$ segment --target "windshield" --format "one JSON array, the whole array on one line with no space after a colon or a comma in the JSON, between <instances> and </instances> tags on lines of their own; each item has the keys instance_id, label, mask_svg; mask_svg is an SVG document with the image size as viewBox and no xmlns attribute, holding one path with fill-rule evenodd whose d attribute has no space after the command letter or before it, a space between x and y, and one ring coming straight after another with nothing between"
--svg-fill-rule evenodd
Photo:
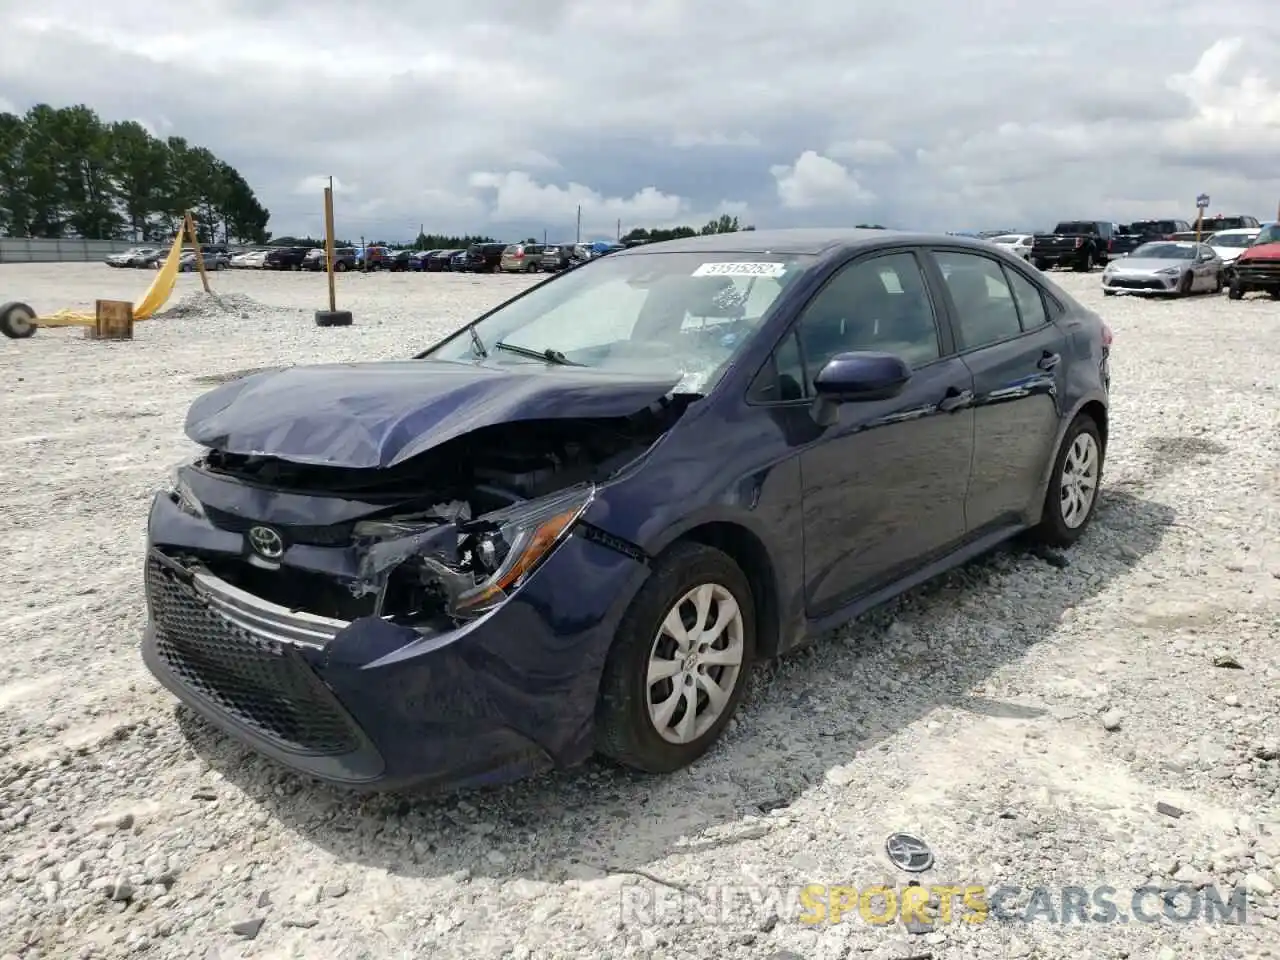
<instances>
[{"instance_id":1,"label":"windshield","mask_svg":"<svg viewBox=\"0 0 1280 960\"><path fill-rule=\"evenodd\" d=\"M472 325L490 364L569 363L626 373L680 377L676 392L705 393L715 383L782 293L812 263L812 257L763 254L684 253L656 253L600 258L535 287ZM426 354L434 359L479 360L478 347L465 328Z\"/></svg>"},{"instance_id":2,"label":"windshield","mask_svg":"<svg viewBox=\"0 0 1280 960\"><path fill-rule=\"evenodd\" d=\"M1253 243L1259 244L1280 242L1280 223L1269 225L1261 229Z\"/></svg>"},{"instance_id":3,"label":"windshield","mask_svg":"<svg viewBox=\"0 0 1280 960\"><path fill-rule=\"evenodd\" d=\"M1137 248L1131 255L1135 259L1171 259L1175 260L1190 259L1194 258L1194 246L1175 243L1148 243Z\"/></svg>"},{"instance_id":4,"label":"windshield","mask_svg":"<svg viewBox=\"0 0 1280 960\"><path fill-rule=\"evenodd\" d=\"M1217 247L1241 248L1250 246L1254 242L1252 234L1216 234L1207 238L1205 242L1212 246Z\"/></svg>"}]
</instances>

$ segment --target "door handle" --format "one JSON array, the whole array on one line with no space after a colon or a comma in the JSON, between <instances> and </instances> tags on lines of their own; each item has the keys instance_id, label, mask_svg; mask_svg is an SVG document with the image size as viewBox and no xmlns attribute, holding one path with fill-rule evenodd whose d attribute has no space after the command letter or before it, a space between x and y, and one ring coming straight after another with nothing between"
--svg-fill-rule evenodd
<instances>
[{"instance_id":1,"label":"door handle","mask_svg":"<svg viewBox=\"0 0 1280 960\"><path fill-rule=\"evenodd\" d=\"M1057 366L1061 359L1060 354L1045 351L1036 365L1041 369L1047 371L1053 370Z\"/></svg>"},{"instance_id":2,"label":"door handle","mask_svg":"<svg viewBox=\"0 0 1280 960\"><path fill-rule=\"evenodd\" d=\"M972 404L975 394L970 390L961 390L954 387L948 389L946 394L937 407L942 412L952 412L966 407Z\"/></svg>"}]
</instances>

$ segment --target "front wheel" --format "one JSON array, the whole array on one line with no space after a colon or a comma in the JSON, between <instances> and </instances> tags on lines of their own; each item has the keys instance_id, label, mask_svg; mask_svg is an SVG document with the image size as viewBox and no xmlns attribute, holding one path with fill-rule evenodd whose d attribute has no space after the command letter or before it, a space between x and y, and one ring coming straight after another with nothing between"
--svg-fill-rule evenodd
<instances>
[{"instance_id":1,"label":"front wheel","mask_svg":"<svg viewBox=\"0 0 1280 960\"><path fill-rule=\"evenodd\" d=\"M669 773L690 764L706 752L722 733L744 696L756 649L756 626L753 596L746 575L731 558L719 550L692 542L680 542L661 556L623 619L606 662L596 714L597 750L622 764L649 773Z\"/></svg>"},{"instance_id":2,"label":"front wheel","mask_svg":"<svg viewBox=\"0 0 1280 960\"><path fill-rule=\"evenodd\" d=\"M1242 283L1237 279L1233 278L1228 288L1228 297L1232 300L1241 300L1245 294L1246 290Z\"/></svg>"},{"instance_id":3,"label":"front wheel","mask_svg":"<svg viewBox=\"0 0 1280 960\"><path fill-rule=\"evenodd\" d=\"M1178 297L1186 297L1192 295L1193 277L1191 273L1185 273L1180 281L1177 292Z\"/></svg>"},{"instance_id":4,"label":"front wheel","mask_svg":"<svg viewBox=\"0 0 1280 960\"><path fill-rule=\"evenodd\" d=\"M1103 464L1103 448L1099 429L1092 417L1080 413L1069 427L1055 461L1047 490L1042 520L1034 532L1037 539L1052 546L1065 547L1074 544L1082 535L1094 513Z\"/></svg>"}]
</instances>

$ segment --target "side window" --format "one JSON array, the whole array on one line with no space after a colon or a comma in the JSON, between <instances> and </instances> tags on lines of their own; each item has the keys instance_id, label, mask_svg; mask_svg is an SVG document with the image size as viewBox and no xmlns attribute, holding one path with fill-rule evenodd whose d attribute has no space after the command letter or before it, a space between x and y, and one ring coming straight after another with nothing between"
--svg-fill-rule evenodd
<instances>
[{"instance_id":1,"label":"side window","mask_svg":"<svg viewBox=\"0 0 1280 960\"><path fill-rule=\"evenodd\" d=\"M873 257L842 267L806 306L796 326L809 385L829 359L844 352L873 351L894 353L915 367L940 358L938 326L916 255L906 252Z\"/></svg>"},{"instance_id":2,"label":"side window","mask_svg":"<svg viewBox=\"0 0 1280 960\"><path fill-rule=\"evenodd\" d=\"M1021 330L1026 331L1038 329L1048 323L1049 319L1043 298L1037 286L1014 270L1006 270L1006 272L1021 321Z\"/></svg>"},{"instance_id":3,"label":"side window","mask_svg":"<svg viewBox=\"0 0 1280 960\"><path fill-rule=\"evenodd\" d=\"M793 329L778 345L769 360L758 373L749 391L749 400L763 403L780 402L803 399L806 394L803 362L799 350L796 333Z\"/></svg>"},{"instance_id":4,"label":"side window","mask_svg":"<svg viewBox=\"0 0 1280 960\"><path fill-rule=\"evenodd\" d=\"M935 255L955 307L961 349L973 349L1019 335L1022 330L1017 307L1002 267L996 262L981 255L952 251L938 251Z\"/></svg>"}]
</instances>

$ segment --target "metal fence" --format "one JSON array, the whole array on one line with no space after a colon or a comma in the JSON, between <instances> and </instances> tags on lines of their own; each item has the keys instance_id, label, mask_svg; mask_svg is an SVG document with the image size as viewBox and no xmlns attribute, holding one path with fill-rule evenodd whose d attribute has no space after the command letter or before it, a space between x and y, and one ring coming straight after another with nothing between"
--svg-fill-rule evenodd
<instances>
[{"instance_id":1,"label":"metal fence","mask_svg":"<svg viewBox=\"0 0 1280 960\"><path fill-rule=\"evenodd\" d=\"M135 242L110 240L62 239L35 239L0 237L0 263L88 262L101 260L111 253L121 252L140 245Z\"/></svg>"}]
</instances>

